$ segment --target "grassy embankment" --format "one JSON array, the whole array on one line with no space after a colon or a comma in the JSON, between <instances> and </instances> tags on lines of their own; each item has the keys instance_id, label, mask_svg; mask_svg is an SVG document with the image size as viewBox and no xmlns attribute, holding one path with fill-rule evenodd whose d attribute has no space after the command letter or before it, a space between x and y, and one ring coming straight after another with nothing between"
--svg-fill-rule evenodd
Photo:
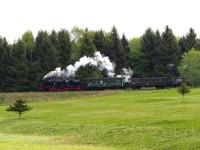
<instances>
[{"instance_id":1,"label":"grassy embankment","mask_svg":"<svg viewBox=\"0 0 200 150\"><path fill-rule=\"evenodd\" d=\"M184 102L181 102L182 97L177 92L175 88L168 90L148 90L126 91L110 91L88 92L43 93L10 93L0 94L5 100L0 107L0 150L56 150L94 150L127 149L134 150L143 149L141 150L158 149L200 149L200 89L193 89L185 98ZM16 114L4 111L14 97L22 97L27 99L33 110L24 114L22 119L18 119Z\"/></svg>"}]
</instances>

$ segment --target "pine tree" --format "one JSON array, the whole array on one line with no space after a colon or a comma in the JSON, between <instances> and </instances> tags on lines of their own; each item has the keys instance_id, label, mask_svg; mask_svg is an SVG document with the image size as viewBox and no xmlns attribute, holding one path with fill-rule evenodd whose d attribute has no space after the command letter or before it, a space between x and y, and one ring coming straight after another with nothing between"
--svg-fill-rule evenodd
<instances>
[{"instance_id":1,"label":"pine tree","mask_svg":"<svg viewBox=\"0 0 200 150\"><path fill-rule=\"evenodd\" d=\"M35 48L37 61L38 71L38 79L42 77L47 73L52 70L54 70L57 66L57 54L56 50L52 45L50 41L50 39L48 33L45 31L40 31L37 36L36 39L36 43Z\"/></svg>"},{"instance_id":2,"label":"pine tree","mask_svg":"<svg viewBox=\"0 0 200 150\"><path fill-rule=\"evenodd\" d=\"M121 58L122 68L125 67L125 68L129 67L130 52L130 49L128 41L126 38L127 37L123 34L121 41L122 45L122 54L121 52L122 58L121 56L122 60Z\"/></svg>"},{"instance_id":3,"label":"pine tree","mask_svg":"<svg viewBox=\"0 0 200 150\"><path fill-rule=\"evenodd\" d=\"M6 39L1 37L0 38L0 91L12 91L12 87L14 82L14 80L11 75L14 69L12 66L12 58L10 50L11 49Z\"/></svg>"},{"instance_id":4,"label":"pine tree","mask_svg":"<svg viewBox=\"0 0 200 150\"><path fill-rule=\"evenodd\" d=\"M195 48L198 46L197 36L195 32L192 28L190 28L189 32L185 37L184 35L181 39L180 37L179 43L178 43L181 51L181 55L182 54L189 51L190 49Z\"/></svg>"},{"instance_id":5,"label":"pine tree","mask_svg":"<svg viewBox=\"0 0 200 150\"><path fill-rule=\"evenodd\" d=\"M92 57L94 55L95 51L95 47L93 43L93 39L89 36L89 32L87 28L85 31L82 39L81 42L80 51L81 49L80 53L81 57L85 55L89 57Z\"/></svg>"},{"instance_id":6,"label":"pine tree","mask_svg":"<svg viewBox=\"0 0 200 150\"><path fill-rule=\"evenodd\" d=\"M142 58L144 62L144 69L146 76L156 76L155 69L155 62L157 50L160 45L161 39L159 31L156 31L156 33L153 32L151 28L148 28L143 36L142 35L141 42L141 52Z\"/></svg>"},{"instance_id":7,"label":"pine tree","mask_svg":"<svg viewBox=\"0 0 200 150\"><path fill-rule=\"evenodd\" d=\"M99 51L103 54L105 55L106 51L105 53L106 49L106 43L104 34L102 30L95 32L93 42L95 47L97 51Z\"/></svg>"},{"instance_id":8,"label":"pine tree","mask_svg":"<svg viewBox=\"0 0 200 150\"><path fill-rule=\"evenodd\" d=\"M29 88L28 81L29 69L28 71L30 64L29 66L27 58L28 59L26 54L27 54L22 40L18 40L16 44L15 42L12 46L12 62L14 70L13 70L12 74L12 78L13 78L15 83L13 84L16 85L12 88L15 88L15 91L25 91L30 90Z\"/></svg>"},{"instance_id":9,"label":"pine tree","mask_svg":"<svg viewBox=\"0 0 200 150\"><path fill-rule=\"evenodd\" d=\"M156 49L156 53L155 56L156 56L154 60L155 66L155 72L157 76L176 76L177 74L177 66L180 55L180 53L176 39L171 29L167 26L166 27L165 32L163 32L160 46Z\"/></svg>"},{"instance_id":10,"label":"pine tree","mask_svg":"<svg viewBox=\"0 0 200 150\"><path fill-rule=\"evenodd\" d=\"M186 83L182 83L178 89L178 91L181 95L182 94L184 100L185 93L186 94L190 92L190 90L187 84Z\"/></svg>"},{"instance_id":11,"label":"pine tree","mask_svg":"<svg viewBox=\"0 0 200 150\"><path fill-rule=\"evenodd\" d=\"M67 66L69 65L70 61L71 49L71 41L69 33L67 30L62 29L62 30L58 32L58 37L59 53L59 62L60 64L62 69L63 69ZM54 48L55 50L55 47Z\"/></svg>"},{"instance_id":12,"label":"pine tree","mask_svg":"<svg viewBox=\"0 0 200 150\"><path fill-rule=\"evenodd\" d=\"M58 35L53 29L50 35L49 34L50 46L50 51L51 51L53 55L52 55L51 59L55 61L52 62L54 63L53 66L54 68L59 66L60 65L59 62L59 49L60 47L59 46Z\"/></svg>"},{"instance_id":13,"label":"pine tree","mask_svg":"<svg viewBox=\"0 0 200 150\"><path fill-rule=\"evenodd\" d=\"M111 61L116 63L115 71L117 74L120 73L120 72L122 68L121 64L122 62L120 61L121 57L121 55L119 54L121 54L123 50L121 41L116 28L117 27L113 27L111 31L110 36L108 51L108 56L111 60Z\"/></svg>"},{"instance_id":14,"label":"pine tree","mask_svg":"<svg viewBox=\"0 0 200 150\"><path fill-rule=\"evenodd\" d=\"M58 36L57 32L54 30L52 30L49 36L50 40L52 46L56 48L56 49L59 49L59 45ZM57 50L57 51L58 51L59 50Z\"/></svg>"},{"instance_id":15,"label":"pine tree","mask_svg":"<svg viewBox=\"0 0 200 150\"><path fill-rule=\"evenodd\" d=\"M20 119L21 117L21 115L25 112L30 110L32 108L30 107L25 103L27 102L21 99L19 99L17 100L12 104L14 105L10 105L6 110L7 111L17 112L19 116Z\"/></svg>"}]
</instances>

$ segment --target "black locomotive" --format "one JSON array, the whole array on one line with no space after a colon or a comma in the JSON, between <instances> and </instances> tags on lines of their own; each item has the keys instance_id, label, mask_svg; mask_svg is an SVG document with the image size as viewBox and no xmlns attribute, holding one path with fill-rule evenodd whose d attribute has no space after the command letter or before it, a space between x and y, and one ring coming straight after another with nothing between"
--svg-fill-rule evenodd
<instances>
[{"instance_id":1,"label":"black locomotive","mask_svg":"<svg viewBox=\"0 0 200 150\"><path fill-rule=\"evenodd\" d=\"M166 87L175 87L179 86L182 82L186 82L183 78L177 77L161 77L141 78L131 78L128 80L124 78L119 77L105 78L81 78L83 79L75 78L69 78L65 77L61 78L62 77L57 78L53 77L52 78L48 78L41 80L39 88L39 91L49 91L53 92L64 91L72 91L89 90L93 90L114 89L125 89L130 88L135 89L139 89L143 87L168 88Z\"/></svg>"}]
</instances>

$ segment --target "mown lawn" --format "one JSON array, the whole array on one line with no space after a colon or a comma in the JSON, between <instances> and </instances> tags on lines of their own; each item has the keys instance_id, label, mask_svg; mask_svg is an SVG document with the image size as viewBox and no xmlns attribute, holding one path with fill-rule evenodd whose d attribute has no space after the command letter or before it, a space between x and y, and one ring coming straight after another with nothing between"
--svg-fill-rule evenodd
<instances>
[{"instance_id":1,"label":"mown lawn","mask_svg":"<svg viewBox=\"0 0 200 150\"><path fill-rule=\"evenodd\" d=\"M123 91L75 92L55 93L6 93L0 94L6 99L0 107L0 150L27 150L105 150L119 149L126 150L151 150L157 150L162 149L171 150L176 149L181 150L196 149L200 149L200 89L194 89L185 97L184 102L181 102L182 98L175 89L169 89L167 90L141 90L131 91L133 90ZM18 119L16 114L5 111L7 105L16 97L25 97L34 109L24 114L22 119Z\"/></svg>"}]
</instances>

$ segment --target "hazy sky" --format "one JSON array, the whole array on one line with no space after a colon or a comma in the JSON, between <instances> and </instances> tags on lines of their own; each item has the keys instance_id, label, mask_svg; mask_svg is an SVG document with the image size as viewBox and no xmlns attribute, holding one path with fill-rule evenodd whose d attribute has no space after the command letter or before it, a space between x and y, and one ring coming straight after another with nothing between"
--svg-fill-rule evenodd
<instances>
[{"instance_id":1,"label":"hazy sky","mask_svg":"<svg viewBox=\"0 0 200 150\"><path fill-rule=\"evenodd\" d=\"M32 30L35 36L40 29L50 31L53 29L57 30L64 28L71 30L75 26L97 30L98 29L109 31L114 24L117 27L120 34L125 33L129 39L133 37L142 35L147 27L151 27L155 29L159 28L162 32L166 24L169 25L173 30L175 34L179 36L187 33L190 27L194 28L196 32L200 35L200 0L0 0L0 35L6 37L11 42L21 36L26 30Z\"/></svg>"}]
</instances>

